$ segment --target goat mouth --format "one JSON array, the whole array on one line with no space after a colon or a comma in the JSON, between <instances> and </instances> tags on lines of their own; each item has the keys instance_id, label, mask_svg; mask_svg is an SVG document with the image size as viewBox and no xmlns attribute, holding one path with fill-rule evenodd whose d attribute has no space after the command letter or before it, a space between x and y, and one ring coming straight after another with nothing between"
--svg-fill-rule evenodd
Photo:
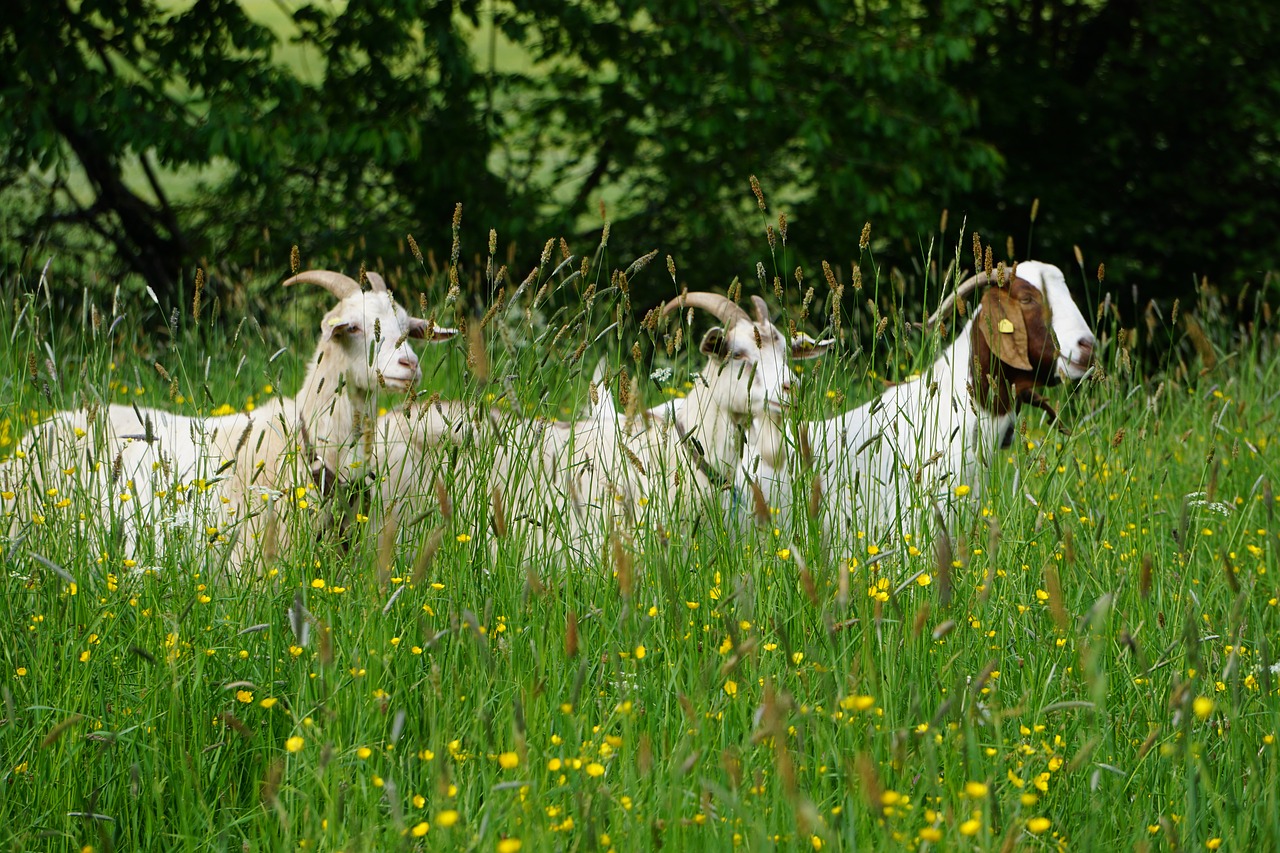
<instances>
[{"instance_id":1,"label":"goat mouth","mask_svg":"<svg viewBox=\"0 0 1280 853\"><path fill-rule=\"evenodd\" d=\"M1057 375L1060 380L1074 381L1078 381L1086 376L1092 367L1092 361L1088 362L1082 362L1072 359L1068 359L1064 357L1060 360Z\"/></svg>"},{"instance_id":2,"label":"goat mouth","mask_svg":"<svg viewBox=\"0 0 1280 853\"><path fill-rule=\"evenodd\" d=\"M420 376L416 374L410 375L389 375L383 374L383 380L385 385L396 390L407 390L417 383Z\"/></svg>"}]
</instances>

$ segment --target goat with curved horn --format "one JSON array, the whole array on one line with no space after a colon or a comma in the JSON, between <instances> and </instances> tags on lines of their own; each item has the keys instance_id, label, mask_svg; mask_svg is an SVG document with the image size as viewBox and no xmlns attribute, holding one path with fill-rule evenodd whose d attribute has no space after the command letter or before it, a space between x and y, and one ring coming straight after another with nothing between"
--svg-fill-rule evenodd
<instances>
[{"instance_id":1,"label":"goat with curved horn","mask_svg":"<svg viewBox=\"0 0 1280 853\"><path fill-rule=\"evenodd\" d=\"M373 291L362 291L357 281L336 271L309 270L283 281L287 287L301 282L323 286L338 302L321 319L316 346L296 397L275 397L250 412L194 416L117 404L106 407L105 419L83 408L58 412L26 433L23 448L31 466L22 473L33 481L31 511L40 511L45 497L73 486L121 521L120 534L108 525L112 548L121 534L125 551L132 559L144 540L154 543L143 552L159 554L165 547L181 548L182 564L191 556L235 574L247 566L263 566L290 545L293 527L283 520L294 495L314 487L316 499L330 497L337 486L348 493L331 505L342 513L349 497L362 491L366 454L364 425L376 422L382 391L408 393L423 376L418 358L407 338L444 341L458 332L412 317L385 292L385 281L376 273L369 274ZM192 488L181 524L193 524L191 534L167 539L166 529L179 524L167 495L195 482L208 483L207 496L197 502ZM97 451L115 465L79 467L86 443L78 440L92 432ZM117 477L130 483L130 501L124 510L116 510ZM74 480L53 482L45 472L58 472ZM231 535L212 537L206 530L235 530Z\"/></svg>"},{"instance_id":2,"label":"goat with curved horn","mask_svg":"<svg viewBox=\"0 0 1280 853\"><path fill-rule=\"evenodd\" d=\"M739 320L751 321L746 311L723 295L709 292L686 292L680 296L665 303L660 310L664 317L676 310L681 310L687 307L699 308L708 311L728 326Z\"/></svg>"},{"instance_id":3,"label":"goat with curved horn","mask_svg":"<svg viewBox=\"0 0 1280 853\"><path fill-rule=\"evenodd\" d=\"M929 316L926 326L933 326L949 315L955 308L960 299L971 294L981 287L988 284L993 280L986 272L981 272L968 278L959 285L956 290L947 296L934 314Z\"/></svg>"},{"instance_id":4,"label":"goat with curved horn","mask_svg":"<svg viewBox=\"0 0 1280 853\"><path fill-rule=\"evenodd\" d=\"M360 292L360 286L357 281L341 273L325 270L309 270L297 274L284 281L283 286L287 287L301 283L315 284L328 290L335 298L342 300L353 294Z\"/></svg>"},{"instance_id":5,"label":"goat with curved horn","mask_svg":"<svg viewBox=\"0 0 1280 853\"><path fill-rule=\"evenodd\" d=\"M757 295L752 295L751 298L757 323L763 324L770 322L769 310L767 304L763 298Z\"/></svg>"},{"instance_id":6,"label":"goat with curved horn","mask_svg":"<svg viewBox=\"0 0 1280 853\"><path fill-rule=\"evenodd\" d=\"M843 553L865 534L869 538L911 536L910 543L923 548L918 537L932 526L933 506L941 510L944 523L953 523L963 508L979 505L976 498L961 499L980 490L987 477L984 470L1002 445L1014 435L1018 409L1029 406L1043 410L1053 423L1058 417L1038 389L1082 379L1091 367L1097 342L1083 313L1073 299L1061 269L1050 264L1027 260L993 274L980 273L963 281L929 319L928 326L950 318L960 298L982 290L981 299L953 339L918 376L895 385L862 406L829 419L802 423L789 436L786 422L761 420L773 433L762 432L742 463L762 492L762 502L778 511L767 514L770 525L781 528L793 522L793 509L809 501L809 513L821 520L827 542L835 553ZM806 431L813 461L811 466L789 448L803 447Z\"/></svg>"}]
</instances>

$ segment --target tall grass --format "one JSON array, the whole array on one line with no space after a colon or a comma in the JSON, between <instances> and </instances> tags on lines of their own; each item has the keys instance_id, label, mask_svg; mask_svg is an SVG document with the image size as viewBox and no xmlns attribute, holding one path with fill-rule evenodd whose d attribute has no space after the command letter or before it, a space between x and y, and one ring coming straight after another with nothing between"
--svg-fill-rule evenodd
<instances>
[{"instance_id":1,"label":"tall grass","mask_svg":"<svg viewBox=\"0 0 1280 853\"><path fill-rule=\"evenodd\" d=\"M0 608L0 841L11 849L737 849L1076 847L1267 848L1280 840L1276 650L1279 623L1273 446L1277 332L1261 293L1250 297L1256 321L1204 289L1198 305L1120 318L1109 283L1081 277L1103 347L1098 371L1080 386L1055 393L1073 435L1052 432L1030 411L957 530L946 602L930 547L913 553L864 535L828 545L809 523L787 529L742 525L711 506L642 531L623 570L607 548L595 565L569 570L555 553L526 554L479 511L407 525L379 573L378 532L356 523L350 545L312 536L260 576L222 579L215 555L140 574L109 548L93 551L77 520L100 510L72 503L33 523L16 483L0 468L0 506L10 527ZM425 262L399 282L399 299L443 320L464 319L473 331L447 353L424 353L425 389L526 414L561 418L587 405L586 379L598 354L638 375L650 405L673 393L701 360L643 331L603 242L584 264L551 245L526 288L494 258L469 288L456 260L434 272ZM0 313L7 336L4 453L34 416L96 396L196 411L295 389L320 309L299 302L298 359L268 360L276 349L251 321L161 309L148 301L86 308L87 323L44 315L36 282L22 282ZM784 230L776 228L759 287L817 332L834 317L843 351L806 372L800 406L804 417L829 416L926 365L935 344L908 325L925 313L878 270L864 244L852 316L805 294L855 284L787 268ZM425 531L443 525L438 551L415 567ZM668 384L646 378L661 365L675 368ZM170 340L142 333L167 324ZM453 498L476 484L451 482Z\"/></svg>"}]
</instances>

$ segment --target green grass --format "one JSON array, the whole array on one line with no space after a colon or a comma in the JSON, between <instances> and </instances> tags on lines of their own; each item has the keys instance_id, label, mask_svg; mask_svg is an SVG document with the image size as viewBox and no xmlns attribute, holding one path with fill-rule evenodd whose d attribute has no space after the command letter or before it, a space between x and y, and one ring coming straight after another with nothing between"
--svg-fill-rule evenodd
<instances>
[{"instance_id":1,"label":"green grass","mask_svg":"<svg viewBox=\"0 0 1280 853\"><path fill-rule=\"evenodd\" d=\"M8 554L0 599L0 845L12 849L480 849L619 849L988 849L1151 845L1151 849L1266 849L1280 840L1277 677L1268 670L1280 640L1273 464L1276 328L1262 321L1246 335L1231 327L1211 293L1195 311L1206 329L1198 357L1179 322L1141 322L1126 355L1114 314L1096 325L1108 343L1098 377L1053 394L1075 434L1047 433L1036 412L991 469L985 499L960 525L951 603L942 603L939 583L897 585L919 571L937 575L930 550L869 562L893 543L856 539L829 552L807 531L739 530L712 510L644 532L635 550L635 589L626 597L607 555L593 569L568 571L545 555L525 562L480 519L453 517L440 552L414 583L415 542L401 543L387 578L375 571L376 536L359 528L349 552L329 541L303 542L267 576L217 581L217 557L137 575L116 554L92 552L77 532L75 503L35 525L17 518L29 538ZM78 389L182 408L240 407L266 383L292 393L313 338L300 334L290 358L267 362L275 348L246 325L230 347L238 317L198 327L185 315L171 341L136 338L158 308L144 299L120 308L131 316L112 334L58 334L59 380L42 367L51 319L19 300L0 316L14 335L0 410L6 455L32 412L76 403ZM575 362L571 356L615 318L603 261L552 297L565 313L531 325L515 310L486 331L493 377L511 373L516 405L553 415L576 407L597 352L621 364L639 341L646 365L655 348L634 317ZM896 320L875 348L853 358L832 357L806 375L805 408L812 415L838 411L870 396L879 375L907 373L922 342ZM471 378L460 342L427 368L446 395L500 400L506 389ZM313 616L305 642L291 630L288 609L298 597ZM3 513L19 513L21 484L3 480ZM157 360L179 379L180 407L151 364ZM400 284L406 305L414 288L443 292L423 276ZM601 286L592 309L583 310L584 280Z\"/></svg>"}]
</instances>

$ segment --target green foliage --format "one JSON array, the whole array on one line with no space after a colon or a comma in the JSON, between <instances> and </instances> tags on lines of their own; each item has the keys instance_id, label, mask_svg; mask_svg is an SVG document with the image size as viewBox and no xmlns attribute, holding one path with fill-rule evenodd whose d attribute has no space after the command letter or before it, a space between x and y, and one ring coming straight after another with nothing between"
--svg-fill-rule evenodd
<instances>
[{"instance_id":1,"label":"green foliage","mask_svg":"<svg viewBox=\"0 0 1280 853\"><path fill-rule=\"evenodd\" d=\"M863 223L873 221L880 258L906 271L918 262L943 209L1014 252L1067 264L1074 244L1133 283L1167 287L1205 274L1234 287L1273 268L1280 192L1277 14L1265 0L1231 4L937 0L916 4L654 0L503 3L368 0L343 4L298 2L271 8L279 19L269 26L248 12L268 8L220 0L176 6L154 0L23 3L0 22L0 214L3 263L28 274L52 252L90 261L75 279L92 285L110 256L109 278L136 271L167 301L196 264L211 267L215 286L278 274L293 242L317 265L398 254L404 233L440 228L457 201L466 200L470 222L499 231L513 268L528 269L548 233L588 242L605 217L618 225L617 252L632 257L659 247L701 287L751 274L749 177L756 174L804 236L790 247L797 261L848 264Z\"/></svg>"},{"instance_id":2,"label":"green foliage","mask_svg":"<svg viewBox=\"0 0 1280 853\"><path fill-rule=\"evenodd\" d=\"M914 224L938 217L938 200L996 180L1001 160L995 148L968 133L977 120L976 102L947 81L946 71L971 53L971 33L991 17L976 4L948 3L945 16L928 18L912 7L802 2L776 6L742 2L714 3L585 3L579 14L591 23L589 39L575 35L576 20L566 20L561 40L543 41L538 58L550 63L553 83L531 111L540 126L561 114L575 158L564 169L588 173L576 188L576 205L597 191L617 199L609 213L628 242L622 252L658 245L674 253L698 281L713 283L751 271L747 225L755 215L747 181L753 173L771 190L772 207L784 210L802 233L801 258L843 260L851 255L864 222L871 218L880 233L914 235ZM521 4L522 18L537 19L539 6ZM573 62L561 57L573 49Z\"/></svg>"},{"instance_id":3,"label":"green foliage","mask_svg":"<svg viewBox=\"0 0 1280 853\"><path fill-rule=\"evenodd\" d=\"M1272 481L1277 447L1268 407L1278 379L1280 334L1271 320L1239 328L1216 293L1201 292L1195 327L1153 316L1134 332L1109 311L1097 327L1105 357L1088 383L1051 392L1075 433L1062 437L1026 411L1014 445L994 458L984 494L958 529L949 603L930 547L855 537L830 547L808 531L739 530L714 507L640 534L628 594L611 557L573 571L545 553L526 560L482 518L453 516L435 558L414 578L418 540L398 543L385 574L375 568L378 533L357 524L350 549L307 536L265 577L220 578L217 542L187 563L158 553L159 572L139 572L119 550L91 551L83 530L103 515L76 495L28 495L0 463L0 517L9 535L0 592L0 846L16 849L515 849L644 849L920 849L926 839L950 850L1063 843L1074 849L1124 847L1270 849L1280 837L1280 705L1273 666L1280 633L1280 535ZM250 323L224 313L206 339L184 315L162 356L184 399L170 402L139 328L156 309L146 296L130 296L80 339L49 333L47 306L36 292L0 313L16 344L1 355L8 444L30 411L79 404L82 394L192 408L297 388ZM535 407L553 416L582 403L580 346L618 317L620 350L645 337L598 259L585 276L539 277L566 307L544 316L530 287L486 328L493 384L479 382L461 343L425 372L449 396ZM801 417L826 415L864 400L880 383L849 348L806 373ZM887 373L909 369L922 338L897 321L879 344ZM1162 369L1148 374L1131 352L1161 352ZM31 496L48 507L39 524L28 514ZM234 339L249 363L222 357ZM58 375L45 363L46 343L56 348ZM294 341L295 351L310 350L313 328ZM868 291L882 284L864 256Z\"/></svg>"},{"instance_id":4,"label":"green foliage","mask_svg":"<svg viewBox=\"0 0 1280 853\"><path fill-rule=\"evenodd\" d=\"M1011 234L1019 239L1019 255L1067 259L1073 242L1127 279L1151 286L1151 295L1186 294L1199 275L1222 280L1233 288L1275 269L1279 244L1273 224L1280 215L1280 12L1272 3L1206 4L1179 1L1154 4L1129 3L1011 2L991 6L995 24L980 36L973 60L956 77L980 97L981 135L1007 156L1000 184L975 188L969 204L982 211L990 234ZM1032 250L1022 245L1027 212L1038 197L1041 211Z\"/></svg>"}]
</instances>

